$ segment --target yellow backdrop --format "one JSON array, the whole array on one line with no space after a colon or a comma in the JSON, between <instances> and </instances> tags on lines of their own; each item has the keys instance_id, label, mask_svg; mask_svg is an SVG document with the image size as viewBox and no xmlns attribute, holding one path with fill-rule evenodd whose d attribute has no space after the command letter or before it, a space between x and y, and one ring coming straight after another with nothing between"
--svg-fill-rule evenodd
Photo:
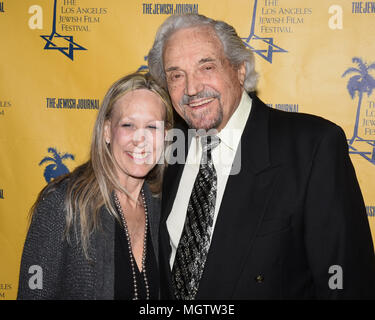
<instances>
[{"instance_id":1,"label":"yellow backdrop","mask_svg":"<svg viewBox=\"0 0 375 320\"><path fill-rule=\"evenodd\" d=\"M108 87L124 74L146 67L146 58L157 28L168 15L175 12L197 12L233 24L245 43L256 52L256 70L260 73L259 96L272 107L289 111L317 114L342 126L347 135L349 148L362 190L373 235L375 235L375 48L374 32L375 22L375 3L366 1L298 0L224 0L168 1L68 0L0 0L0 27L2 31L0 57L1 62L0 87L0 299L16 299L20 259L28 225L28 211L42 187L55 176L71 170L87 159L92 128L98 107Z\"/></svg>"}]
</instances>

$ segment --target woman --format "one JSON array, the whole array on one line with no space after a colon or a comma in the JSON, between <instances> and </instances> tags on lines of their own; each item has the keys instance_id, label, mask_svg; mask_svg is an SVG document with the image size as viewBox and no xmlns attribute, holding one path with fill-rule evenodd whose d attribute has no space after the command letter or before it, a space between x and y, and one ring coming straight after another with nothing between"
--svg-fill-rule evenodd
<instances>
[{"instance_id":1,"label":"woman","mask_svg":"<svg viewBox=\"0 0 375 320\"><path fill-rule=\"evenodd\" d=\"M157 299L159 286L157 266L158 246L159 201L157 197L161 190L161 179L164 162L162 155L166 130L172 127L173 112L168 95L148 74L135 73L127 76L114 83L105 96L94 127L90 160L77 168L71 173L50 183L40 194L32 210L32 217L22 256L19 285L18 299Z\"/></svg>"}]
</instances>

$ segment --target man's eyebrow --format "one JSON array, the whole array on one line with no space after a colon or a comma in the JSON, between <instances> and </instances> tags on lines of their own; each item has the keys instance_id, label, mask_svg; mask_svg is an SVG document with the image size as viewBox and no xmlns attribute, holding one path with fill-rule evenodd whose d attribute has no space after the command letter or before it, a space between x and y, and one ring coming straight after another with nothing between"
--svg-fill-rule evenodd
<instances>
[{"instance_id":1,"label":"man's eyebrow","mask_svg":"<svg viewBox=\"0 0 375 320\"><path fill-rule=\"evenodd\" d=\"M180 69L177 67L173 66L168 68L164 71L167 72L174 71Z\"/></svg>"},{"instance_id":2,"label":"man's eyebrow","mask_svg":"<svg viewBox=\"0 0 375 320\"><path fill-rule=\"evenodd\" d=\"M202 64L208 62L213 62L216 60L213 58L208 57L206 58L201 58L203 59L199 60L199 64Z\"/></svg>"},{"instance_id":3,"label":"man's eyebrow","mask_svg":"<svg viewBox=\"0 0 375 320\"><path fill-rule=\"evenodd\" d=\"M203 58L199 60L198 64L203 64L208 62L212 62L217 61L213 58L209 57L205 58ZM179 67L175 66L172 66L168 68L164 71L166 72L169 72L179 70Z\"/></svg>"}]
</instances>

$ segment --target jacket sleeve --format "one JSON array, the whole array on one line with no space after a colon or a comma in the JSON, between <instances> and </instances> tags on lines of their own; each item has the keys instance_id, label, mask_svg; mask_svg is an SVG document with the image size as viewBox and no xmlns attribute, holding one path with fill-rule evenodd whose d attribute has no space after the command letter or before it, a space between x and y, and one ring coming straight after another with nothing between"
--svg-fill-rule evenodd
<instances>
[{"instance_id":1,"label":"jacket sleeve","mask_svg":"<svg viewBox=\"0 0 375 320\"><path fill-rule=\"evenodd\" d=\"M64 255L64 250L67 242L63 240L65 224L64 201L64 195L57 189L44 197L39 203L32 218L25 242L21 261L18 294L17 299L24 299L28 300L39 299L59 299L59 292L62 287L62 271Z\"/></svg>"},{"instance_id":2,"label":"jacket sleeve","mask_svg":"<svg viewBox=\"0 0 375 320\"><path fill-rule=\"evenodd\" d=\"M348 153L348 148L344 132L337 126L330 126L318 145L311 165L311 169L305 201L305 242L309 264L312 271L318 298L325 299L375 299L375 259L372 239L364 203L355 172Z\"/></svg>"}]
</instances>

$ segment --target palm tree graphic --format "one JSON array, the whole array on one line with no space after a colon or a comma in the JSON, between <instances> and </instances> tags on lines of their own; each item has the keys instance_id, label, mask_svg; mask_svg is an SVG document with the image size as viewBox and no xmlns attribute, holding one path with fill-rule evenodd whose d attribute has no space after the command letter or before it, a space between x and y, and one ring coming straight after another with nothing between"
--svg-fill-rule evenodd
<instances>
[{"instance_id":1,"label":"palm tree graphic","mask_svg":"<svg viewBox=\"0 0 375 320\"><path fill-rule=\"evenodd\" d=\"M40 161L39 166L47 162L54 162L51 164L47 165L44 171L44 177L47 183L48 183L53 179L65 174L69 173L69 169L63 164L63 160L68 159L74 160L74 155L67 153L61 154L54 148L49 147L48 150L49 154L50 153L54 155L50 158L49 156L45 157Z\"/></svg>"},{"instance_id":2,"label":"palm tree graphic","mask_svg":"<svg viewBox=\"0 0 375 320\"><path fill-rule=\"evenodd\" d=\"M358 139L358 128L360 113L361 106L364 93L367 93L368 98L372 93L372 92L375 87L375 80L369 73L370 69L375 69L375 63L368 65L367 63L363 62L361 58L355 57L352 58L352 62L357 64L358 68L354 67L349 68L343 73L342 77L346 76L347 74L356 73L356 75L353 75L349 80L347 86L348 92L353 100L357 91L358 95L358 103L355 123L353 135L349 142L351 146L357 137Z\"/></svg>"}]
</instances>

